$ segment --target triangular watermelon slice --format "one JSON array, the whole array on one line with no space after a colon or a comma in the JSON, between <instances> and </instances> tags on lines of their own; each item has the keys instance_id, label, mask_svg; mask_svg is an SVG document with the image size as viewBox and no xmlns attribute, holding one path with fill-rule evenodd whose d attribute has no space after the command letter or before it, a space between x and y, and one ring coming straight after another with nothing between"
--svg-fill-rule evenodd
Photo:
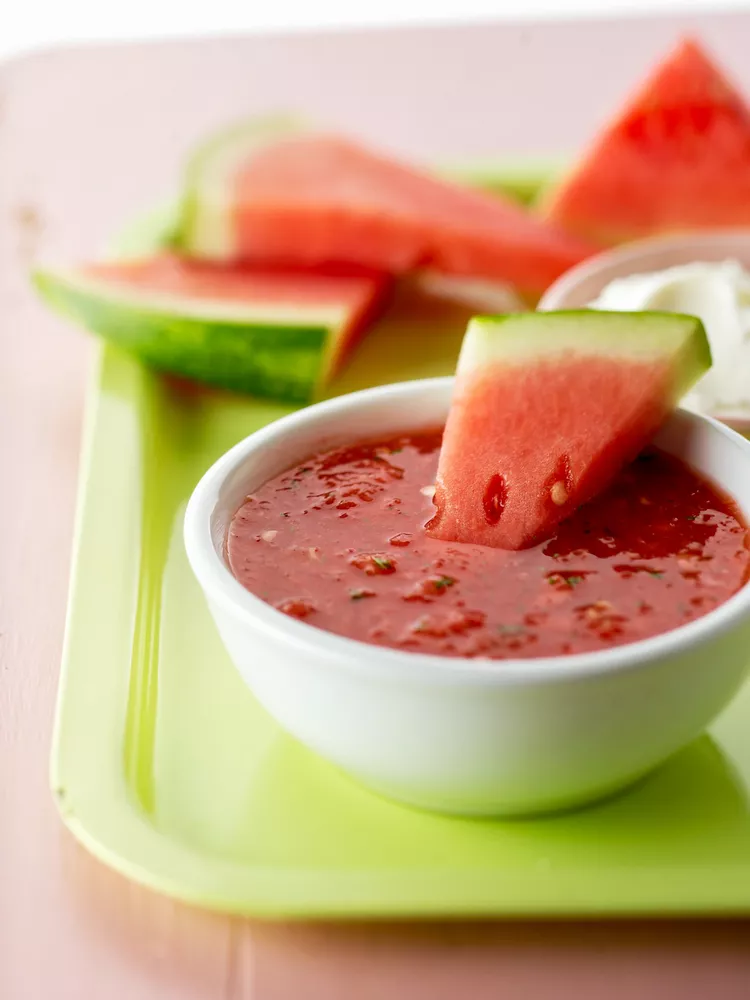
<instances>
[{"instance_id":1,"label":"triangular watermelon slice","mask_svg":"<svg viewBox=\"0 0 750 1000\"><path fill-rule=\"evenodd\" d=\"M540 203L541 215L571 233L607 245L652 234L701 228L750 226L750 111L745 101L695 42L686 39L662 62L627 106L602 133L579 163Z\"/></svg>"},{"instance_id":2,"label":"triangular watermelon slice","mask_svg":"<svg viewBox=\"0 0 750 1000\"><path fill-rule=\"evenodd\" d=\"M586 311L531 313L471 320L458 362L454 394L441 448L434 501L437 511L426 530L439 539L513 549L524 547L547 536L569 513L607 487L624 464L636 457L680 398L711 365L709 346L701 321L693 317L664 313L610 313Z\"/></svg>"},{"instance_id":3,"label":"triangular watermelon slice","mask_svg":"<svg viewBox=\"0 0 750 1000\"><path fill-rule=\"evenodd\" d=\"M510 200L466 188L400 163L338 136L291 128L286 120L270 119L231 130L213 139L196 157L188 172L180 239L181 248L191 256L224 261L244 260L315 265L334 261L360 264L399 275L425 269L456 276L511 283L528 295L538 294L563 272L589 254L593 248L540 221Z\"/></svg>"},{"instance_id":4,"label":"triangular watermelon slice","mask_svg":"<svg viewBox=\"0 0 750 1000\"><path fill-rule=\"evenodd\" d=\"M167 253L143 259L94 264L66 271L44 270L35 273L36 286L55 308L94 332L137 354L154 367L212 384L258 395L307 403L338 369L382 303L391 284L383 275L358 269L280 270L267 267L221 266L186 260Z\"/></svg>"}]
</instances>

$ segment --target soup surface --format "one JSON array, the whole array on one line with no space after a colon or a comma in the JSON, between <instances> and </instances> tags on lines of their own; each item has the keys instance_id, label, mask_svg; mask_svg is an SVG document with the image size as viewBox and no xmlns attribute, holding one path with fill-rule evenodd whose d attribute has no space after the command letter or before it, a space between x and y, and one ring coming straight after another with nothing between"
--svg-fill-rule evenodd
<instances>
[{"instance_id":1,"label":"soup surface","mask_svg":"<svg viewBox=\"0 0 750 1000\"><path fill-rule=\"evenodd\" d=\"M398 649L457 657L524 658L592 651L661 634L708 612L737 591L749 577L748 532L734 503L681 462L652 447L624 470L610 490L576 511L545 543L519 552L448 543L426 537L423 527L435 511L431 499L441 439L438 430L355 444L316 455L259 487L235 514L228 533L227 552L233 574L248 589L284 613L340 635Z\"/></svg>"}]
</instances>

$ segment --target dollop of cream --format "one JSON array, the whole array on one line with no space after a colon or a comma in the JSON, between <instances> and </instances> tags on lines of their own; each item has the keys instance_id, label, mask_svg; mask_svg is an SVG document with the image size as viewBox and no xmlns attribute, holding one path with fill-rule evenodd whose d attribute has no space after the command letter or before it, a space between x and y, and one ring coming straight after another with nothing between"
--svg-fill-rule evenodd
<instances>
[{"instance_id":1,"label":"dollop of cream","mask_svg":"<svg viewBox=\"0 0 750 1000\"><path fill-rule=\"evenodd\" d=\"M655 272L635 274L611 281L589 307L607 311L664 311L685 313L699 317L704 323L712 351L713 367L683 400L681 404L699 412L717 414L750 414L750 275L735 259L721 262L696 262Z\"/></svg>"}]
</instances>

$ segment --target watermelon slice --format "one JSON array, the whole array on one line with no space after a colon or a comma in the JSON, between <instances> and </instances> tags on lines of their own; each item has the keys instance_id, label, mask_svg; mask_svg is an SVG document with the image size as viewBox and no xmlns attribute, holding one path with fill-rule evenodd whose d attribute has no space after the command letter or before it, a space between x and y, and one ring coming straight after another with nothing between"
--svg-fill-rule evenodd
<instances>
[{"instance_id":1,"label":"watermelon slice","mask_svg":"<svg viewBox=\"0 0 750 1000\"><path fill-rule=\"evenodd\" d=\"M604 489L624 464L636 457L678 400L710 366L710 352L703 326L698 318L668 313L608 313L585 311L531 313L471 320L458 362L455 390L441 448L434 501L437 511L426 529L434 538L513 549L524 547L544 538L569 512Z\"/></svg>"},{"instance_id":2,"label":"watermelon slice","mask_svg":"<svg viewBox=\"0 0 750 1000\"><path fill-rule=\"evenodd\" d=\"M306 403L341 365L383 300L390 282L380 274L353 269L287 270L242 266L228 267L189 261L165 253L145 259L88 265L72 271L39 271L34 277L39 290L54 307L93 331L135 353L155 367L209 383L249 393Z\"/></svg>"},{"instance_id":3,"label":"watermelon slice","mask_svg":"<svg viewBox=\"0 0 750 1000\"><path fill-rule=\"evenodd\" d=\"M573 234L607 245L652 234L700 228L750 226L750 109L735 89L693 40L684 41L655 71L621 114L608 126L568 176L540 202L541 215Z\"/></svg>"},{"instance_id":4,"label":"watermelon slice","mask_svg":"<svg viewBox=\"0 0 750 1000\"><path fill-rule=\"evenodd\" d=\"M562 273L593 251L591 247L536 219L513 201L465 188L381 156L341 137L290 128L287 121L273 119L233 129L211 141L197 156L189 169L179 242L189 256L224 261L245 260L316 265L334 261L360 264L398 275L426 268L449 275L511 283L525 294L536 295Z\"/></svg>"}]
</instances>

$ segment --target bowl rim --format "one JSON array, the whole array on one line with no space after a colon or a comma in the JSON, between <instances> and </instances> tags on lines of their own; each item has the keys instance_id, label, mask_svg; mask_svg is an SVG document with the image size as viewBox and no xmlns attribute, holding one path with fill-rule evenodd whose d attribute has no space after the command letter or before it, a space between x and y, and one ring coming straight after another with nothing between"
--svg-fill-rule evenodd
<instances>
[{"instance_id":1,"label":"bowl rim","mask_svg":"<svg viewBox=\"0 0 750 1000\"><path fill-rule=\"evenodd\" d=\"M687 245L696 248L695 252L700 253L702 249L715 249L727 244L746 242L750 254L750 228L718 228L720 229L690 231L645 237L603 250L583 260L566 271L544 291L537 308L542 312L570 308L565 301L570 292L582 281L605 272L613 265L636 263L652 251L680 250ZM727 258L732 258L732 251L727 250ZM637 266L631 273L638 274Z\"/></svg>"},{"instance_id":2,"label":"bowl rim","mask_svg":"<svg viewBox=\"0 0 750 1000\"><path fill-rule=\"evenodd\" d=\"M440 656L390 648L339 635L284 614L245 588L234 576L216 550L211 535L211 517L223 486L255 453L288 442L312 420L335 417L390 397L395 404L423 394L447 392L454 378L447 376L384 385L339 396L291 413L250 434L227 451L204 474L189 499L184 518L184 541L189 563L207 599L251 630L287 647L297 655L307 655L330 668L404 681L468 685L477 683L492 686L567 682L645 668L663 657L678 655L706 642L716 640L750 616L750 581L715 609L689 623L645 639L601 650L560 656L502 660ZM709 426L711 433L730 439L744 462L750 464L750 442L717 420L685 410L678 410L681 419Z\"/></svg>"}]
</instances>

